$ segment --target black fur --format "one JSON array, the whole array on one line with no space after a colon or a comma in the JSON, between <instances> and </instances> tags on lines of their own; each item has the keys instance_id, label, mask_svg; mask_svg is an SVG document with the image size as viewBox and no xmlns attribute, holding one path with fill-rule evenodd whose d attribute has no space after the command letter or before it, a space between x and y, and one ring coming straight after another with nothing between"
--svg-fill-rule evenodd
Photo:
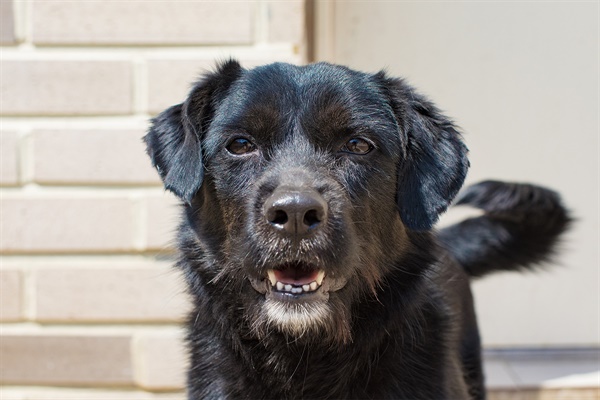
<instances>
[{"instance_id":1,"label":"black fur","mask_svg":"<svg viewBox=\"0 0 600 400\"><path fill-rule=\"evenodd\" d=\"M555 193L531 186L484 183L467 191L461 201L486 209L487 215L440 232L441 243L431 228L459 190L468 169L467 151L456 128L436 107L404 82L381 73L372 75L325 63L299 67L280 63L248 70L229 60L195 85L187 101L158 115L145 138L150 155L167 187L183 200L184 217L179 230L180 267L184 272L195 307L189 321L190 367L188 377L189 399L344 398L409 399L483 399L485 394L480 355L480 344L467 273L478 276L494 269L512 269L545 260L569 220ZM294 194L283 199L297 208L317 198L327 210L306 233L281 231L264 209L284 189ZM310 294L289 294L270 286L268 274L294 274L277 280L311 280L318 272L326 274L321 287Z\"/></svg>"},{"instance_id":2,"label":"black fur","mask_svg":"<svg viewBox=\"0 0 600 400\"><path fill-rule=\"evenodd\" d=\"M478 277L497 270L520 270L547 262L555 252L560 234L566 230L571 223L571 219L562 205L559 195L551 190L528 184L513 184L494 181L486 181L470 187L462 193L456 204L473 206L486 212L483 216L471 218L441 230L438 236L441 242L453 255L456 260L465 268L470 276Z\"/></svg>"}]
</instances>

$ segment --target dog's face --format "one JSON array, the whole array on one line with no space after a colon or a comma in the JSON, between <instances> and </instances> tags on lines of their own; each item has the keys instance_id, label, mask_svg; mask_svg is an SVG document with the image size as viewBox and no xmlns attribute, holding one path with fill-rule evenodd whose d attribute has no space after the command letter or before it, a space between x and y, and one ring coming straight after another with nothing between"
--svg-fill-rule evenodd
<instances>
[{"instance_id":1,"label":"dog's face","mask_svg":"<svg viewBox=\"0 0 600 400\"><path fill-rule=\"evenodd\" d=\"M235 62L228 62L196 84L186 102L168 109L156 118L146 140L150 155L167 187L187 203L186 223L193 233L192 248L200 259L198 275L221 296L221 300L232 313L241 314L253 334L261 336L274 329L289 336L346 342L351 338L352 305L375 289L390 268L397 268L408 245L410 230L428 230L459 189L467 169L466 151L455 128L437 110L402 81L388 78L382 73L371 75L328 64L317 64L304 67L275 64L246 71Z\"/></svg>"}]
</instances>

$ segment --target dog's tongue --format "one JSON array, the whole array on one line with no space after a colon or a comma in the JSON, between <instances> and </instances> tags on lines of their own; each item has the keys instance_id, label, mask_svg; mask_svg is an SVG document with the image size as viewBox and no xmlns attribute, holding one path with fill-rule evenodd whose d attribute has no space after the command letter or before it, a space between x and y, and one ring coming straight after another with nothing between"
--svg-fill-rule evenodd
<instances>
[{"instance_id":1,"label":"dog's tongue","mask_svg":"<svg viewBox=\"0 0 600 400\"><path fill-rule=\"evenodd\" d=\"M304 269L296 267L286 266L285 268L279 269L274 270L276 280L282 283L286 284L290 284L298 286L308 284L312 282L317 280L318 273L318 269Z\"/></svg>"}]
</instances>

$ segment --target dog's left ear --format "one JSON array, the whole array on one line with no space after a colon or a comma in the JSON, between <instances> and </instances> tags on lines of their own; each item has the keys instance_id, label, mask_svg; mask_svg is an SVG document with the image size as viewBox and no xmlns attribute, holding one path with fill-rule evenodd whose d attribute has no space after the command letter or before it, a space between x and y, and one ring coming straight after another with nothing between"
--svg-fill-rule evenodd
<instances>
[{"instance_id":1,"label":"dog's left ear","mask_svg":"<svg viewBox=\"0 0 600 400\"><path fill-rule=\"evenodd\" d=\"M402 80L387 77L383 72L375 75L388 98L400 128L405 153L398 168L397 191L397 205L403 222L411 230L427 230L432 228L440 216L448 207L464 182L469 165L467 157L468 151L456 127L429 101Z\"/></svg>"},{"instance_id":2,"label":"dog's left ear","mask_svg":"<svg viewBox=\"0 0 600 400\"><path fill-rule=\"evenodd\" d=\"M169 108L153 119L151 127L144 139L147 146L147 151L166 188L189 204L202 185L204 170L202 157L201 140L212 119L216 105L225 94L231 85L242 74L242 68L237 61L231 60L219 65L216 72L204 75L202 79L197 82L184 103Z\"/></svg>"}]
</instances>

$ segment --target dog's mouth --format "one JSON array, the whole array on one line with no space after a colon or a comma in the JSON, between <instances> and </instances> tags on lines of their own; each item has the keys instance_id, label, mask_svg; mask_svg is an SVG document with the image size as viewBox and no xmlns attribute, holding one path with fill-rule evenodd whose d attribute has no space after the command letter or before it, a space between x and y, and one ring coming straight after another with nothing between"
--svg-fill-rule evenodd
<instances>
[{"instance_id":1,"label":"dog's mouth","mask_svg":"<svg viewBox=\"0 0 600 400\"><path fill-rule=\"evenodd\" d=\"M263 319L258 319L267 323L265 334L267 334L271 327L275 327L281 331L296 337L302 337L307 331L324 329L336 319L336 314L341 312L339 307L333 306L339 301L338 296L335 292L345 287L348 278L336 276L335 269L331 268L322 268L316 264L300 261L272 265L258 276L249 279L254 289L265 298L260 302ZM261 324L255 325L260 328Z\"/></svg>"},{"instance_id":2,"label":"dog's mouth","mask_svg":"<svg viewBox=\"0 0 600 400\"><path fill-rule=\"evenodd\" d=\"M325 271L309 264L295 263L297 264L285 264L276 268L267 271L268 280L271 285L271 290L283 293L288 293L296 295L308 294L316 291L321 288L325 275Z\"/></svg>"},{"instance_id":3,"label":"dog's mouth","mask_svg":"<svg viewBox=\"0 0 600 400\"><path fill-rule=\"evenodd\" d=\"M313 264L301 262L290 262L273 267L266 271L266 277L259 279L250 279L251 283L255 290L270 297L287 301L316 299L315 296L320 297L330 292L336 291L345 286L346 279L334 278L332 274L328 274L325 270Z\"/></svg>"}]
</instances>

